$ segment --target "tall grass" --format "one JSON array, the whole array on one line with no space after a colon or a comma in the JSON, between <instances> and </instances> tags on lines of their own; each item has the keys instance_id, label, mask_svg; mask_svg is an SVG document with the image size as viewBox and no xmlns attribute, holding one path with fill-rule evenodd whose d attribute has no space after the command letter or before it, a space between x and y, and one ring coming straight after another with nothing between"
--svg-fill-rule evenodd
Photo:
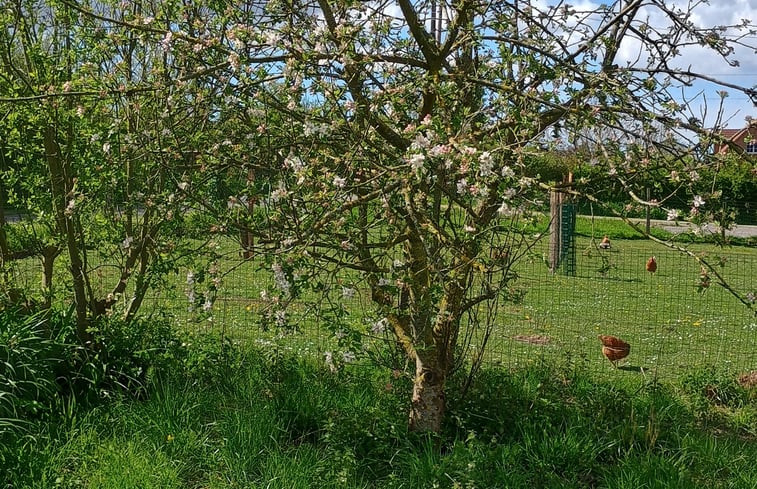
<instances>
[{"instance_id":1,"label":"tall grass","mask_svg":"<svg viewBox=\"0 0 757 489\"><path fill-rule=\"evenodd\" d=\"M454 396L458 379L452 379L447 420L440 436L423 436L407 432L406 411L411 380L377 368L355 368L332 373L309 362L288 357L269 360L251 350L234 361L215 364L213 375L167 375L151 385L146 400L123 399L88 409L76 405L58 418L37 422L31 430L4 439L0 451L7 487L177 488L300 487L351 488L566 487L659 488L682 487L745 488L757 486L757 395L717 372L694 372L685 382L665 387L619 371L613 378L597 378L592 372L566 362L516 370L485 369L464 399ZM723 391L722 397L712 397L712 391Z\"/></svg>"}]
</instances>

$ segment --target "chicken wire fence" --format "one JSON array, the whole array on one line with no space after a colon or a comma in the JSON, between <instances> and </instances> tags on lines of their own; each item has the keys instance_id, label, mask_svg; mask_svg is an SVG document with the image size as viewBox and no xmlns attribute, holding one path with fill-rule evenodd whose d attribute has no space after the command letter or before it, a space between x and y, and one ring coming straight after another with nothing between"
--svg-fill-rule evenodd
<instances>
[{"instance_id":1,"label":"chicken wire fence","mask_svg":"<svg viewBox=\"0 0 757 489\"><path fill-rule=\"evenodd\" d=\"M692 247L696 255L716 264L716 269L741 299L721 285L714 273L706 271L694 258L678 251L654 248L647 243L648 251L634 241L613 242L609 249L601 249L595 240L578 237L572 274L550 273L545 242L516 264L507 300L501 300L484 312L465 318L465 329L470 332L466 353L481 354L485 364L516 367L552 359L570 359L585 363L591 368L612 370L612 365L603 357L598 335L614 335L631 344L630 356L618 363L622 369L673 375L694 367L717 366L740 370L757 370L757 316L741 301L754 301L757 267L754 253L736 248L705 252ZM169 313L180 327L221 334L237 341L250 342L261 347L282 348L296 353L323 356L325 352L339 351L343 330L333 324L334 318L324 312L317 300L294 301L286 309L288 324L297 326L293 329L273 328L265 318L273 313L260 294L270 286L270 274L250 262L227 274L210 314L197 314L197 308L188 307L185 285L169 295L152 297L146 308ZM364 343L372 343L377 322L368 291L358 289L346 294L338 293L343 288L337 280L333 285L346 314L340 321L365 334ZM488 317L493 325L482 354L481 350L487 331L483 324ZM653 256L656 263L655 273L648 271L647 263Z\"/></svg>"},{"instance_id":2,"label":"chicken wire fence","mask_svg":"<svg viewBox=\"0 0 757 489\"><path fill-rule=\"evenodd\" d=\"M465 330L471 332L464 342L469 357L480 355L484 363L514 368L536 362L570 359L598 370L613 371L613 366L603 356L598 335L614 335L631 344L630 355L618 363L621 369L672 375L708 365L743 371L757 370L757 316L743 302L754 301L757 267L754 250L743 246L718 250L692 245L689 250L711 262L733 290L741 294L741 300L721 285L713 272L706 272L693 257L643 241L613 241L609 250L600 248L598 240L578 236L575 241L575 260L570 274L549 272L547 243L541 243L515 264L507 300L500 300L481 313L464 318ZM242 263L237 258L228 261L220 289L207 308L201 299L203 284L188 284L185 278L190 270L181 270L175 279L154 290L146 299L141 313L167 316L178 329L221 335L235 341L323 359L325 352L351 356L342 338L345 333L336 323L364 333L363 348L375 349L381 318L376 316L367 290L344 288L338 277L333 284L323 284L336 290L335 300L345 315L337 318L315 295L291 302L286 309L287 328L275 328L276 313L260 295L272 285L272 274L253 259ZM34 273L17 272L20 287L33 287L38 280ZM654 273L648 271L647 263L653 255L657 266ZM101 274L103 291L113 279ZM486 318L493 325L487 338Z\"/></svg>"}]
</instances>

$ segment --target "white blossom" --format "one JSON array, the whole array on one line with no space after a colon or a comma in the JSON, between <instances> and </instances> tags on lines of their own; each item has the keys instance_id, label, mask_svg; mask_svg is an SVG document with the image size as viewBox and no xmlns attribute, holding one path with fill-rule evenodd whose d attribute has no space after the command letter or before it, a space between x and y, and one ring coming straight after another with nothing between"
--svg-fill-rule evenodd
<instances>
[{"instance_id":1,"label":"white blossom","mask_svg":"<svg viewBox=\"0 0 757 489\"><path fill-rule=\"evenodd\" d=\"M240 60L239 56L236 52L232 52L228 55L227 60L231 68L235 71L239 70L240 64Z\"/></svg>"},{"instance_id":2,"label":"white blossom","mask_svg":"<svg viewBox=\"0 0 757 489\"><path fill-rule=\"evenodd\" d=\"M667 212L667 220L670 221L674 221L678 219L679 217L680 211L676 209L669 209Z\"/></svg>"},{"instance_id":3,"label":"white blossom","mask_svg":"<svg viewBox=\"0 0 757 489\"><path fill-rule=\"evenodd\" d=\"M173 38L173 33L170 31L168 31L160 42L161 47L165 51L170 51Z\"/></svg>"},{"instance_id":4,"label":"white blossom","mask_svg":"<svg viewBox=\"0 0 757 489\"><path fill-rule=\"evenodd\" d=\"M705 203L704 199L699 195L695 195L693 199L693 206L696 208L703 206Z\"/></svg>"},{"instance_id":5,"label":"white blossom","mask_svg":"<svg viewBox=\"0 0 757 489\"><path fill-rule=\"evenodd\" d=\"M342 294L343 298L350 299L354 297L357 291L353 288L347 287L342 287Z\"/></svg>"},{"instance_id":6,"label":"white blossom","mask_svg":"<svg viewBox=\"0 0 757 489\"><path fill-rule=\"evenodd\" d=\"M285 326L286 326L286 311L282 309L278 309L280 310L275 311L274 316L275 323L277 327L281 328Z\"/></svg>"},{"instance_id":7,"label":"white blossom","mask_svg":"<svg viewBox=\"0 0 757 489\"><path fill-rule=\"evenodd\" d=\"M422 169L425 158L424 154L412 154L407 160L413 170L418 170Z\"/></svg>"},{"instance_id":8,"label":"white blossom","mask_svg":"<svg viewBox=\"0 0 757 489\"><path fill-rule=\"evenodd\" d=\"M289 294L291 288L291 284L288 279L283 269L279 263L273 263L272 268L274 275L274 280L276 287L282 291L285 295Z\"/></svg>"},{"instance_id":9,"label":"white blossom","mask_svg":"<svg viewBox=\"0 0 757 489\"><path fill-rule=\"evenodd\" d=\"M510 167L506 165L502 167L501 171L501 175L506 178L512 178L516 175L515 174L514 170Z\"/></svg>"},{"instance_id":10,"label":"white blossom","mask_svg":"<svg viewBox=\"0 0 757 489\"><path fill-rule=\"evenodd\" d=\"M325 360L326 365L327 365L332 373L337 371L335 370L337 370L335 365L333 361L333 356L332 352L328 351L327 350L324 354Z\"/></svg>"},{"instance_id":11,"label":"white blossom","mask_svg":"<svg viewBox=\"0 0 757 489\"><path fill-rule=\"evenodd\" d=\"M356 359L356 357L354 353L350 351L345 351L342 356L344 363L353 363Z\"/></svg>"},{"instance_id":12,"label":"white blossom","mask_svg":"<svg viewBox=\"0 0 757 489\"><path fill-rule=\"evenodd\" d=\"M335 176L333 180L333 185L338 188L343 188L346 184L346 179L338 176Z\"/></svg>"},{"instance_id":13,"label":"white blossom","mask_svg":"<svg viewBox=\"0 0 757 489\"><path fill-rule=\"evenodd\" d=\"M375 334L381 334L386 330L387 324L387 318L383 318L373 323L371 327L371 332Z\"/></svg>"}]
</instances>

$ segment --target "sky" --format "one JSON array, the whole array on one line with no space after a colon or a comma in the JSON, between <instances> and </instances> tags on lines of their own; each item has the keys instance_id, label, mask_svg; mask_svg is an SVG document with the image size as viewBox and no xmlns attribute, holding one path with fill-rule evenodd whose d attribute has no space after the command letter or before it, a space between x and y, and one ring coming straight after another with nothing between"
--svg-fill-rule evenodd
<instances>
[{"instance_id":1,"label":"sky","mask_svg":"<svg viewBox=\"0 0 757 489\"><path fill-rule=\"evenodd\" d=\"M694 24L700 27L735 25L742 24L744 19L749 19L753 31L742 40L753 49L742 47L737 49L729 59L738 61L739 66L731 66L710 49L699 46L682 47L682 55L671 64L676 67L705 75L730 84L757 89L757 0L708 0L665 0L665 5L670 8L678 7L687 11L690 3L695 5L691 19ZM744 92L700 81L673 94L679 103L688 102L687 106L690 116L702 121L705 127L744 128L748 116L757 118L757 106ZM569 4L576 10L586 12L596 10L602 3L607 4L609 0L520 0L522 5L529 2L540 10L546 10L550 5ZM645 7L637 18L647 19L650 25L665 25L670 21L657 9ZM628 42L621 46L619 63L622 67L625 61L637 59L639 54L638 43ZM391 14L401 16L398 5L390 1L386 5Z\"/></svg>"},{"instance_id":2,"label":"sky","mask_svg":"<svg viewBox=\"0 0 757 489\"><path fill-rule=\"evenodd\" d=\"M697 82L678 96L678 102L695 97L688 106L693 115L704 122L705 127L713 127L718 121L718 110L722 101L722 119L718 125L724 128L740 128L745 126L745 116L757 117L757 107L747 95L732 89L717 86L711 83ZM710 50L699 46L686 47L682 49L682 56L675 61L674 66L703 74L736 85L757 88L757 32L754 31L743 40L753 48L738 48L731 58L739 61L739 66L735 67L730 66ZM702 27L709 26L741 24L743 19L750 19L753 26L757 26L757 0L711 0L709 5L703 3L697 6L691 19L697 25ZM621 46L621 61L637 58L638 51L631 43ZM580 8L592 9L597 7L600 2L591 0L582 0L571 3ZM653 25L661 21L661 15L648 9L649 22ZM680 0L666 1L667 6L679 5L683 7L688 3ZM727 91L729 95L724 98L717 92Z\"/></svg>"}]
</instances>

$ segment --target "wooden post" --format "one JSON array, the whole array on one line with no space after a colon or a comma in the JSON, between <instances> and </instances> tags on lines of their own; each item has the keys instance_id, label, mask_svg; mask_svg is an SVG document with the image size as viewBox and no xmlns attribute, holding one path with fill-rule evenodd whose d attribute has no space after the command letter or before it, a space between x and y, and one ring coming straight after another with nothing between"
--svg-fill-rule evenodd
<instances>
[{"instance_id":1,"label":"wooden post","mask_svg":"<svg viewBox=\"0 0 757 489\"><path fill-rule=\"evenodd\" d=\"M649 235L651 228L651 218L650 205L648 204L646 205L645 216L646 220L645 227L646 234ZM650 188L648 186L646 189L646 202L649 203L651 198Z\"/></svg>"},{"instance_id":2,"label":"wooden post","mask_svg":"<svg viewBox=\"0 0 757 489\"><path fill-rule=\"evenodd\" d=\"M559 266L561 245L562 201L563 194L554 189L550 191L550 223L549 262L550 273L556 273Z\"/></svg>"},{"instance_id":3,"label":"wooden post","mask_svg":"<svg viewBox=\"0 0 757 489\"><path fill-rule=\"evenodd\" d=\"M243 250L243 259L249 259L253 257L254 237L252 232L247 228L241 232L241 238ZM248 195L252 192L248 192L247 210L251 218L254 210L254 195ZM249 169L247 178L248 190L253 188L254 176L254 169Z\"/></svg>"}]
</instances>

